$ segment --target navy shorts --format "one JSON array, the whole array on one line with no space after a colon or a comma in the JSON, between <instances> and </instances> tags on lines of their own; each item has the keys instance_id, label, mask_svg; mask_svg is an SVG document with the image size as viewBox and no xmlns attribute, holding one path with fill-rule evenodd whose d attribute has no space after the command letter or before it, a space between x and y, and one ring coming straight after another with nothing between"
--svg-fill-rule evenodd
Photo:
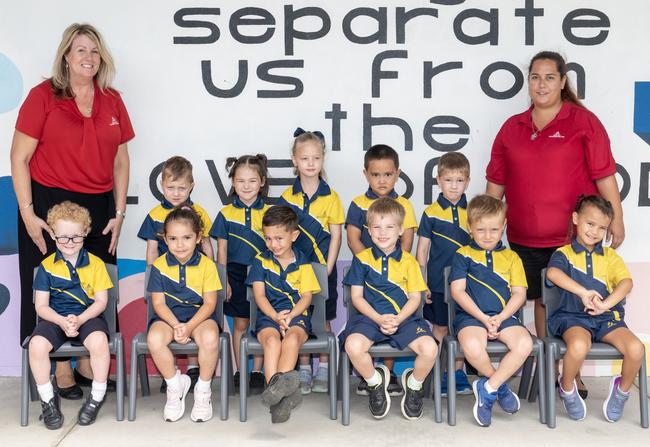
<instances>
[{"instance_id":1,"label":"navy shorts","mask_svg":"<svg viewBox=\"0 0 650 447\"><path fill-rule=\"evenodd\" d=\"M348 322L345 329L339 336L341 347L344 348L345 340L349 335L357 333L362 335L375 343L387 342L393 347L402 350L406 348L414 340L422 336L426 336L433 337L429 325L421 318L415 316L411 316L402 323L394 334L390 335L386 335L382 333L378 325L368 317L362 314L355 314Z\"/></svg>"},{"instance_id":2,"label":"navy shorts","mask_svg":"<svg viewBox=\"0 0 650 447\"><path fill-rule=\"evenodd\" d=\"M439 293L431 293L431 299L432 303L430 304L425 303L423 307L423 317L428 321L438 326L446 327L448 324L448 305L444 301L444 295Z\"/></svg>"},{"instance_id":3,"label":"navy shorts","mask_svg":"<svg viewBox=\"0 0 650 447\"><path fill-rule=\"evenodd\" d=\"M87 322L80 326L78 330L79 334L75 337L68 337L59 325L49 321L40 320L37 324L31 336L41 336L48 340L53 346L52 351L55 351L67 341L70 341L72 345L79 346L83 346L83 343L90 334L97 331L105 333L108 337L109 333L106 321L102 316L91 318Z\"/></svg>"},{"instance_id":4,"label":"navy shorts","mask_svg":"<svg viewBox=\"0 0 650 447\"><path fill-rule=\"evenodd\" d=\"M542 294L541 271L546 268L551 257L558 247L531 247L520 245L515 243L509 242L510 248L521 258L523 265L528 286L526 294L527 299L536 299L541 298Z\"/></svg>"},{"instance_id":5,"label":"navy shorts","mask_svg":"<svg viewBox=\"0 0 650 447\"><path fill-rule=\"evenodd\" d=\"M453 324L454 324L455 333L458 334L463 328L473 326L478 327L485 328L485 325L472 316L464 312L458 312L455 317ZM524 326L517 317L513 315L509 318L505 320L501 323L500 330L506 329L506 328L514 326Z\"/></svg>"},{"instance_id":6,"label":"navy shorts","mask_svg":"<svg viewBox=\"0 0 650 447\"><path fill-rule=\"evenodd\" d=\"M257 336L258 333L262 330L270 327L275 329L280 333L280 328L278 324L272 319L261 312L258 312L257 317L255 330L251 332L253 336ZM289 324L289 327L297 326L303 329L307 334L310 339L314 337L311 331L311 322L310 317L302 315L293 318Z\"/></svg>"},{"instance_id":7,"label":"navy shorts","mask_svg":"<svg viewBox=\"0 0 650 447\"><path fill-rule=\"evenodd\" d=\"M549 330L554 336L562 337L565 331L576 326L584 328L591 333L593 342L598 342L608 333L618 328L623 327L628 328L623 318L615 319L611 317L611 313L608 312L599 316L593 316L586 314L583 316L565 313L559 314L554 314L549 320Z\"/></svg>"},{"instance_id":8,"label":"navy shorts","mask_svg":"<svg viewBox=\"0 0 650 447\"><path fill-rule=\"evenodd\" d=\"M332 273L328 277L328 298L326 301L326 320L330 321L335 319L337 315L338 294L337 287L337 271L336 266L332 269Z\"/></svg>"},{"instance_id":9,"label":"navy shorts","mask_svg":"<svg viewBox=\"0 0 650 447\"><path fill-rule=\"evenodd\" d=\"M247 275L247 266L242 264L234 263L228 263L227 270L228 282L231 288L232 293L229 301L225 301L223 305L224 314L233 317L249 319L250 315L250 304L247 300L247 287L245 283Z\"/></svg>"}]
</instances>

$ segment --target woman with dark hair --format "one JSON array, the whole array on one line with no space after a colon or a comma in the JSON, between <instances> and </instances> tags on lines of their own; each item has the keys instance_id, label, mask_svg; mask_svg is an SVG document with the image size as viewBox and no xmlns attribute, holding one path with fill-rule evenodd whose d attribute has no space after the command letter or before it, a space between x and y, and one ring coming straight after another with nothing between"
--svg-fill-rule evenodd
<instances>
[{"instance_id":1,"label":"woman with dark hair","mask_svg":"<svg viewBox=\"0 0 650 447\"><path fill-rule=\"evenodd\" d=\"M48 209L56 204L69 200L87 208L91 214L92 228L84 244L87 249L105 262L115 264L118 239L125 214L129 169L127 143L134 135L129 116L118 92L110 87L115 71L112 58L99 32L92 26L85 24L73 24L64 31L55 59L51 78L32 88L20 109L11 149L11 171L20 213L18 225L19 264L21 284L21 341L31 333L35 325L36 317L32 303L32 286L34 269L47 255L55 250L52 231L45 221ZM68 362L58 362L56 373L60 396L79 400L84 395L76 384ZM87 384L92 374L88 362L80 361L78 365L77 380Z\"/></svg>"},{"instance_id":2,"label":"woman with dark hair","mask_svg":"<svg viewBox=\"0 0 650 447\"><path fill-rule=\"evenodd\" d=\"M616 248L623 242L625 235L620 195L615 177L616 167L606 130L596 116L582 105L570 85L567 75L567 65L562 56L556 52L544 51L534 55L529 65L528 88L532 104L525 112L510 117L504 124L495 138L487 171L487 193L498 198L504 197L507 204L507 235L510 246L522 258L528 283L527 298L535 301L535 326L538 337L545 337L545 310L541 302L541 270L545 268L553 252L567 241L567 227L578 196L598 194L613 204L614 216L609 229L612 247ZM582 394L587 395L582 382Z\"/></svg>"}]
</instances>

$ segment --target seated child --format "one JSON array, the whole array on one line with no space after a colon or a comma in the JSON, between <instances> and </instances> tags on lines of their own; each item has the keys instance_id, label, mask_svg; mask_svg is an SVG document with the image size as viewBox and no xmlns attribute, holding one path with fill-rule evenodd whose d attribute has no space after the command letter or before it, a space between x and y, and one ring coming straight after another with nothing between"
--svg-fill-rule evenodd
<instances>
[{"instance_id":1,"label":"seated child","mask_svg":"<svg viewBox=\"0 0 650 447\"><path fill-rule=\"evenodd\" d=\"M83 248L84 239L90 230L91 218L87 209L69 201L65 201L54 206L48 211L47 222L53 231L57 249L40 264L33 285L35 292L35 309L39 319L29 342L29 362L41 401L43 422L48 429L59 429L65 421L59 407L58 395L55 397L50 377L51 364L49 353L56 350L68 340L85 346L89 351L93 376L92 388L78 415L79 425L89 425L94 422L104 401L110 364L108 340L108 327L103 315L108 299L108 292L113 286L103 261Z\"/></svg>"},{"instance_id":2,"label":"seated child","mask_svg":"<svg viewBox=\"0 0 650 447\"><path fill-rule=\"evenodd\" d=\"M211 383L218 358L219 328L215 318L217 291L222 288L214 262L196 248L201 242L203 231L201 218L189 205L181 205L170 212L164 220L163 235L168 251L153 262L147 288L150 293L155 314L149 323L147 342L153 360L165 380L167 399L163 414L164 420L171 422L177 421L183 416L185 408L185 398L191 386L191 380L188 375L180 373L176 368L173 355L168 346L172 341L183 344L193 339L198 347L199 376L194 389L194 404L190 415L193 422L205 422L212 418Z\"/></svg>"},{"instance_id":3,"label":"seated child","mask_svg":"<svg viewBox=\"0 0 650 447\"><path fill-rule=\"evenodd\" d=\"M312 300L312 294L320 292L320 286L311 265L300 251L292 247L299 235L297 214L287 205L279 205L270 208L263 216L262 225L265 242L268 250L256 256L251 267L246 283L252 286L254 297L259 311L257 315L256 326L252 332L256 335L264 350L264 369L267 385L261 396L264 405L269 406L273 423L285 422L289 419L291 410L300 403L302 398L299 388L299 374L295 369L300 347L306 342L311 332L311 324L309 307Z\"/></svg>"},{"instance_id":4,"label":"seated child","mask_svg":"<svg viewBox=\"0 0 650 447\"><path fill-rule=\"evenodd\" d=\"M473 198L468 205L467 216L472 242L458 250L453 258L450 279L452 296L456 303L456 314L453 324L466 359L483 377L473 382L472 387L476 400L473 410L474 417L480 426L490 426L493 405L496 400L506 413L513 414L520 409L519 397L509 389L507 382L513 374L519 370L532 351L532 340L529 333L515 315L519 308L525 304L526 280L522 263L517 254L503 245L501 239L506 222L506 206L502 201L487 195L480 195ZM487 340L499 340L507 346L509 351L501 360L497 368L493 367L486 349Z\"/></svg>"},{"instance_id":5,"label":"seated child","mask_svg":"<svg viewBox=\"0 0 650 447\"><path fill-rule=\"evenodd\" d=\"M622 374L612 377L608 395L603 406L604 417L610 422L616 422L622 417L625 403L629 397L629 392L643 359L644 345L627 327L624 321L624 307L622 301L632 289L632 279L623 261L611 247L603 247L602 243L614 214L611 203L598 196L580 196L572 216L576 236L571 243L556 250L548 263L547 279L561 289L560 307L549 317L549 330L552 334L563 338L567 346L567 351L564 357L562 374L559 378L560 395L569 418L580 421L586 417L586 407L584 401L577 391L575 378L591 347L592 342L604 342L612 345L623 354Z\"/></svg>"},{"instance_id":6,"label":"seated child","mask_svg":"<svg viewBox=\"0 0 650 447\"><path fill-rule=\"evenodd\" d=\"M388 342L394 347L400 349L410 348L416 355L414 367L406 369L402 375L402 383L406 390L401 401L401 410L404 417L410 420L421 418L423 411L423 383L433 366L437 355L437 347L427 323L415 315L420 305L421 293L427 289L419 265L413 256L400 248L399 239L404 230L403 226L405 211L401 204L391 198L378 198L370 206L367 213L367 225L373 245L355 255L350 269L344 280L344 284L350 285L352 303L359 313L349 320L340 338L353 366L368 384L370 413L377 419L385 417L389 412L391 400L388 390L390 372L385 365L374 366L369 351L374 343Z\"/></svg>"}]
</instances>

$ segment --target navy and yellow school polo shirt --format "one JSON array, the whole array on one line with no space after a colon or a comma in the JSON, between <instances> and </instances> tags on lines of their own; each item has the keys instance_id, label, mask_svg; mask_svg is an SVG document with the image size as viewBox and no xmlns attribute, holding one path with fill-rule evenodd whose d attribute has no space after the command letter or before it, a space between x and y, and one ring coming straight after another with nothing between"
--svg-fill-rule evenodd
<instances>
[{"instance_id":1,"label":"navy and yellow school polo shirt","mask_svg":"<svg viewBox=\"0 0 650 447\"><path fill-rule=\"evenodd\" d=\"M511 296L511 287L528 287L522 261L515 252L505 247L500 240L494 250L484 250L472 240L469 245L459 248L453 258L449 282L460 279L466 279L466 291L483 313L492 317L501 312L505 307ZM457 303L456 308L458 312L465 312Z\"/></svg>"},{"instance_id":2,"label":"navy and yellow school polo shirt","mask_svg":"<svg viewBox=\"0 0 650 447\"><path fill-rule=\"evenodd\" d=\"M378 314L399 314L409 298L408 294L414 292L421 292L427 289L418 262L410 253L404 252L398 244L393 252L389 256L373 245L354 256L349 272L344 279L343 283L352 286L364 286L363 296Z\"/></svg>"},{"instance_id":3,"label":"navy and yellow school polo shirt","mask_svg":"<svg viewBox=\"0 0 650 447\"><path fill-rule=\"evenodd\" d=\"M218 215L209 233L212 237L227 240L228 244L227 262L250 265L254 257L266 249L262 227L262 219L264 214L269 208L260 196L249 206L245 205L235 194L232 203L222 208Z\"/></svg>"},{"instance_id":4,"label":"navy and yellow school polo shirt","mask_svg":"<svg viewBox=\"0 0 650 447\"><path fill-rule=\"evenodd\" d=\"M188 322L203 304L203 295L208 292L221 290L222 286L218 276L216 264L197 249L189 260L185 264L181 264L169 251L156 259L152 265L147 290L152 293L163 293L168 307L180 322Z\"/></svg>"},{"instance_id":5,"label":"navy and yellow school polo shirt","mask_svg":"<svg viewBox=\"0 0 650 447\"><path fill-rule=\"evenodd\" d=\"M440 193L436 202L427 207L423 213L418 231L419 236L430 239L430 246L427 265L427 283L432 293L444 294L444 268L451 265L454 253L460 248L470 243L471 239L468 231L467 218L467 201L464 193L455 206Z\"/></svg>"},{"instance_id":6,"label":"navy and yellow school polo shirt","mask_svg":"<svg viewBox=\"0 0 650 447\"><path fill-rule=\"evenodd\" d=\"M587 289L597 291L604 298L610 295L621 280L631 277L629 272L620 256L611 247L603 247L601 243L597 244L591 253L574 238L572 243L558 248L551 257L548 266L558 268L569 277ZM585 315L584 306L580 298L572 293L560 288L561 298L560 305L554 314L558 312ZM614 315L614 319L622 319L624 315L624 305L620 303L610 309ZM602 315L610 316L609 311Z\"/></svg>"},{"instance_id":7,"label":"navy and yellow school polo shirt","mask_svg":"<svg viewBox=\"0 0 650 447\"><path fill-rule=\"evenodd\" d=\"M301 252L294 248L295 261L289 264L285 270L269 250L264 251L255 257L245 284L252 286L254 282L264 282L266 297L275 311L292 310L300 299L302 294L310 292L314 294L319 293L321 289L311 264ZM309 316L308 310L303 315Z\"/></svg>"},{"instance_id":8,"label":"navy and yellow school polo shirt","mask_svg":"<svg viewBox=\"0 0 650 447\"><path fill-rule=\"evenodd\" d=\"M92 304L96 292L111 289L113 285L104 263L101 259L82 248L74 266L62 256L59 250L47 257L40 265L33 283L34 290L50 292L49 306L60 315L64 316L71 315L80 315Z\"/></svg>"},{"instance_id":9,"label":"navy and yellow school polo shirt","mask_svg":"<svg viewBox=\"0 0 650 447\"><path fill-rule=\"evenodd\" d=\"M299 178L296 178L293 185L285 190L280 199L280 203L288 205L296 212L299 218L300 235L294 244L307 258L311 262L326 264L327 260L331 236L328 225L339 225L344 223L345 219L341 201L337 193L322 179L315 194L310 198L303 192Z\"/></svg>"},{"instance_id":10,"label":"navy and yellow school polo shirt","mask_svg":"<svg viewBox=\"0 0 650 447\"><path fill-rule=\"evenodd\" d=\"M137 235L140 238L146 240L158 240L158 252L159 256L167 252L168 248L162 236L163 230L163 225L166 217L175 207L165 199L162 202L151 210L145 219ZM207 212L200 206L189 199L185 202L194 209L200 217L203 225L203 237L208 237L210 228L212 223Z\"/></svg>"},{"instance_id":11,"label":"navy and yellow school polo shirt","mask_svg":"<svg viewBox=\"0 0 650 447\"><path fill-rule=\"evenodd\" d=\"M345 224L355 226L361 230L361 242L366 247L371 247L373 244L368 231L367 222L367 211L370 206L379 196L369 188L365 194L355 197L349 207ZM404 230L418 227L417 221L413 207L409 200L399 195L393 190L387 196L395 200L404 207L405 213L405 219L403 225Z\"/></svg>"}]
</instances>

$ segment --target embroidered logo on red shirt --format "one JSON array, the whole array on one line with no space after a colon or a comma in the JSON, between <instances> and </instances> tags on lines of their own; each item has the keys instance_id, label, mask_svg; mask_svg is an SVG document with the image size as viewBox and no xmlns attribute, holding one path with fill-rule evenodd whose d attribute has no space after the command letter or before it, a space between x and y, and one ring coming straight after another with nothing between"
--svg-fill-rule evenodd
<instances>
[{"instance_id":1,"label":"embroidered logo on red shirt","mask_svg":"<svg viewBox=\"0 0 650 447\"><path fill-rule=\"evenodd\" d=\"M114 126L119 125L119 121L114 117L112 117L111 122L109 125L110 126Z\"/></svg>"},{"instance_id":2,"label":"embroidered logo on red shirt","mask_svg":"<svg viewBox=\"0 0 650 447\"><path fill-rule=\"evenodd\" d=\"M550 137L547 138L564 138L564 136L559 133L561 132L557 131L553 134L548 136Z\"/></svg>"}]
</instances>

